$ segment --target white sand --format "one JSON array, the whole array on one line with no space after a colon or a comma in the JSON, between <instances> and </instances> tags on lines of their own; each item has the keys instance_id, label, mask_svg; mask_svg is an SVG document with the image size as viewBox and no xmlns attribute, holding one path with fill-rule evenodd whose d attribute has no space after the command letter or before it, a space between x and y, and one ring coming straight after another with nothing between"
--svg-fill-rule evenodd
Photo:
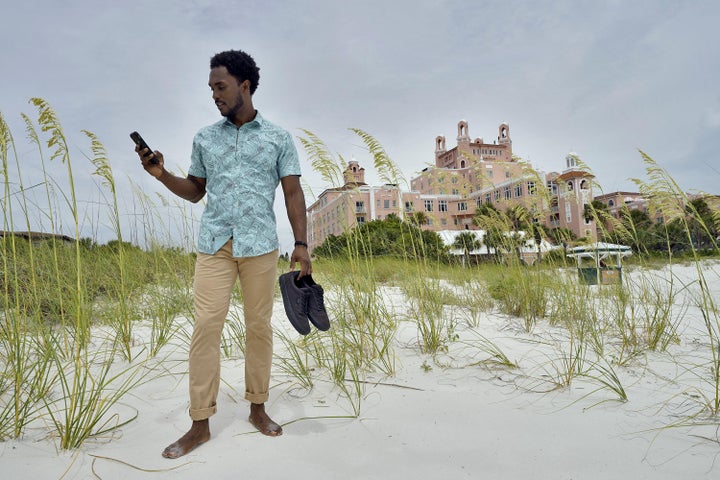
<instances>
[{"instance_id":1,"label":"white sand","mask_svg":"<svg viewBox=\"0 0 720 480\"><path fill-rule=\"evenodd\" d=\"M547 390L562 355L564 332L541 321L530 334L523 332L521 320L486 313L475 330L459 321L459 339L438 360L445 368L419 352L414 324L402 322L397 338L398 374L366 385L359 419L318 418L352 415L351 403L327 382L318 382L310 392L300 388L275 366L268 412L277 421L286 424L283 437L269 438L254 432L247 420L248 405L243 399L243 360L224 360L219 413L211 419L212 440L187 456L173 461L160 457L163 448L183 434L188 427L185 353L178 347L163 364L175 375L159 377L134 389L116 410L123 418L138 412L139 418L109 437L90 440L78 451L59 453L57 439L47 437L48 428L33 426L23 439L0 443L0 477L10 479L131 479L154 478L193 479L408 479L687 479L716 478L720 475L718 422L698 419L695 427L667 427L698 412L701 393L712 397L708 366L692 366L707 356L707 336L695 306L677 304L681 344L672 346L667 353L650 353L616 369L630 400L625 403L614 401L617 396L590 379L575 378L570 387L539 394L533 390ZM471 344L479 333L495 342L521 368L513 370L472 364L489 356ZM705 264L715 300L719 299L718 263ZM688 285L697 276L692 267L672 267L677 279ZM277 328L293 334L278 299L274 321ZM404 308L394 298L398 291L386 290L396 310ZM678 303L693 298L692 289L678 297Z\"/></svg>"}]
</instances>

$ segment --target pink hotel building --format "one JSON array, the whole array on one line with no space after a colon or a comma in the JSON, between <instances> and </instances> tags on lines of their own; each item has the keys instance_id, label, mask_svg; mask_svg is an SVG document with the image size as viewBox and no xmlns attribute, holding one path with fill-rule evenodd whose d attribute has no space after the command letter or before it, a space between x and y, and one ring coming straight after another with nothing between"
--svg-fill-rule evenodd
<instances>
[{"instance_id":1,"label":"pink hotel building","mask_svg":"<svg viewBox=\"0 0 720 480\"><path fill-rule=\"evenodd\" d=\"M325 190L308 209L308 242L311 250L319 245L330 235L338 235L363 222L385 218L392 213L403 218L415 212L423 212L428 221L421 228L431 230L478 230L471 222L477 208L484 203L490 203L502 211L519 204L537 212L547 227L566 227L579 236L595 242L597 234L594 222L584 219L584 205L593 201L592 175L578 167L576 154L566 156L566 169L561 173L545 173L537 171L513 156L509 124L499 124L497 138L488 144L482 138L470 139L467 121L459 121L458 126L457 145L448 151L445 136L438 136L435 141L435 165L424 169L410 183L410 191L403 191L396 185L370 186L365 183L364 170L355 159L350 161L345 172L343 186ZM548 195L541 194L540 188L546 188Z\"/></svg>"}]
</instances>

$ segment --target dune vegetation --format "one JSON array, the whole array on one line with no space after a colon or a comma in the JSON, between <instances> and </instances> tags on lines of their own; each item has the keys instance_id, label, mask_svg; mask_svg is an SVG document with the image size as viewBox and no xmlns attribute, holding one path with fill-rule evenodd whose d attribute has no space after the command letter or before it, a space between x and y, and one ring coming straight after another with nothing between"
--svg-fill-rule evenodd
<instances>
[{"instance_id":1,"label":"dune vegetation","mask_svg":"<svg viewBox=\"0 0 720 480\"><path fill-rule=\"evenodd\" d=\"M579 283L574 266L560 250L528 266L516 255L519 239L511 235L492 235L494 255L489 260L473 263L451 256L431 233L422 231L419 215L370 223L325 243L318 250L314 266L316 280L324 286L332 329L300 338L277 331L274 374L308 391L320 382L332 384L350 417L362 417L367 381L392 381L397 371L397 350L410 348L423 360L423 368L479 368L516 373L516 387L542 393L566 388L579 379L596 387L590 394L596 402L630 402L622 369L651 367L658 358L676 362L688 380L687 396L692 403L675 424L720 421L720 311L717 297L720 212L715 196L699 204L688 197L667 173L641 151L639 158L647 167L647 179L635 180L667 222L649 229L635 213L614 219L599 205L590 205L586 213L597 221L603 238L633 246L634 254L619 285L590 286ZM92 132L84 131L88 144L86 158L72 158L60 120L47 102L36 97L37 118L23 117L27 126L22 142L33 145L44 173L45 205L29 204L17 152L17 140L0 115L0 155L3 180L0 297L0 440L22 437L30 426L46 429L61 449L77 449L88 439L112 432L138 417L131 398L135 388L156 378L177 374L167 364L188 346L192 314L193 243L196 219L179 216L173 220L184 233L184 247L167 243L167 226L161 218L142 226L143 247L129 242L121 226L119 196L132 196L137 209L151 217L157 209L153 199L139 192L118 192L105 147ZM105 199L103 219L113 226L117 239L102 245L79 234L87 216L76 196L76 172L91 170ZM549 348L543 364L524 365L502 341L485 335L480 322L489 316L503 316L519 338ZM341 186L344 158L330 153L318 136L306 131L299 139L312 166L332 186ZM552 233L535 227L529 212L487 209L477 222L488 232L511 231L518 226L535 236L557 242ZM402 176L381 145L368 132L354 130L374 161L374 167L386 183L403 184ZM242 314L232 310L223 335L223 356L241 359L245 353ZM676 356L672 348L682 343L690 308L701 331L692 359ZM49 235L41 238L8 233L33 231L38 210ZM57 210L69 211L73 228L59 228ZM692 276L672 274L678 265L693 272ZM471 250L468 238L457 246ZM281 269L287 269L287 259L280 258ZM541 330L557 336L533 335Z\"/></svg>"}]
</instances>

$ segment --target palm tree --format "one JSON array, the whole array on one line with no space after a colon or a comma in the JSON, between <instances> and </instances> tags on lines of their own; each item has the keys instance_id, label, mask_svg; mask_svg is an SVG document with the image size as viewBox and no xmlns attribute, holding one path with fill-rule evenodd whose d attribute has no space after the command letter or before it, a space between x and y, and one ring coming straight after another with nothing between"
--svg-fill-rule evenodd
<instances>
[{"instance_id":1,"label":"palm tree","mask_svg":"<svg viewBox=\"0 0 720 480\"><path fill-rule=\"evenodd\" d=\"M459 249L463 250L463 266L469 265L469 257L470 251L478 249L482 246L482 242L470 231L463 231L456 237L453 243L453 248Z\"/></svg>"},{"instance_id":2,"label":"palm tree","mask_svg":"<svg viewBox=\"0 0 720 480\"><path fill-rule=\"evenodd\" d=\"M521 249L526 247L529 243L528 239L533 229L533 220L531 212L524 205L515 205L508 208L505 213L508 221L508 226L510 231L508 236L509 244L509 250L513 251L517 259L521 260Z\"/></svg>"},{"instance_id":3,"label":"palm tree","mask_svg":"<svg viewBox=\"0 0 720 480\"><path fill-rule=\"evenodd\" d=\"M496 207L491 203L483 203L477 207L474 220L477 225L476 219L480 221L480 217L492 217L497 215L498 211Z\"/></svg>"},{"instance_id":4,"label":"palm tree","mask_svg":"<svg viewBox=\"0 0 720 480\"><path fill-rule=\"evenodd\" d=\"M428 219L427 215L423 212L419 211L416 211L411 213L408 217L409 222L417 227L421 227L422 225L426 224Z\"/></svg>"},{"instance_id":5,"label":"palm tree","mask_svg":"<svg viewBox=\"0 0 720 480\"><path fill-rule=\"evenodd\" d=\"M703 198L692 199L689 205L685 208L687 220L692 241L695 246L699 248L713 248L715 245L715 240L718 236L718 227L716 217L717 215Z\"/></svg>"},{"instance_id":6,"label":"palm tree","mask_svg":"<svg viewBox=\"0 0 720 480\"><path fill-rule=\"evenodd\" d=\"M531 214L527 208L521 205L515 205L506 209L506 215L509 221L510 229L515 231L528 230L528 226L532 223Z\"/></svg>"},{"instance_id":7,"label":"palm tree","mask_svg":"<svg viewBox=\"0 0 720 480\"><path fill-rule=\"evenodd\" d=\"M491 203L484 203L477 208L473 220L473 224L484 230L485 234L483 240L484 244L488 249L489 253L491 248L496 261L499 261L498 248L504 244L505 238L504 232L508 231L506 216L501 212Z\"/></svg>"},{"instance_id":8,"label":"palm tree","mask_svg":"<svg viewBox=\"0 0 720 480\"><path fill-rule=\"evenodd\" d=\"M483 241L485 245L488 249L488 253L492 249L495 260L498 264L500 261L499 248L505 245L507 238L504 231L497 227L493 226L486 229Z\"/></svg>"}]
</instances>

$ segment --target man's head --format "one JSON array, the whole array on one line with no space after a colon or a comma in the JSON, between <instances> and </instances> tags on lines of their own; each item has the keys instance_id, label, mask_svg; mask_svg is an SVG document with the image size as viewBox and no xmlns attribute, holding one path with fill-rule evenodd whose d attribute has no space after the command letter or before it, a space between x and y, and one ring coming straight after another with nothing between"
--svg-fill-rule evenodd
<instances>
[{"instance_id":1,"label":"man's head","mask_svg":"<svg viewBox=\"0 0 720 480\"><path fill-rule=\"evenodd\" d=\"M210 63L211 69L225 66L228 73L236 79L238 83L248 80L250 84L250 95L254 94L259 83L259 70L253 58L248 54L240 50L229 50L217 54L212 57Z\"/></svg>"},{"instance_id":2,"label":"man's head","mask_svg":"<svg viewBox=\"0 0 720 480\"><path fill-rule=\"evenodd\" d=\"M209 85L213 93L212 97L220 113L229 120L239 126L255 117L252 95L257 87L259 79L259 70L251 56L241 51L231 51L216 54L211 60L210 66Z\"/></svg>"}]
</instances>

